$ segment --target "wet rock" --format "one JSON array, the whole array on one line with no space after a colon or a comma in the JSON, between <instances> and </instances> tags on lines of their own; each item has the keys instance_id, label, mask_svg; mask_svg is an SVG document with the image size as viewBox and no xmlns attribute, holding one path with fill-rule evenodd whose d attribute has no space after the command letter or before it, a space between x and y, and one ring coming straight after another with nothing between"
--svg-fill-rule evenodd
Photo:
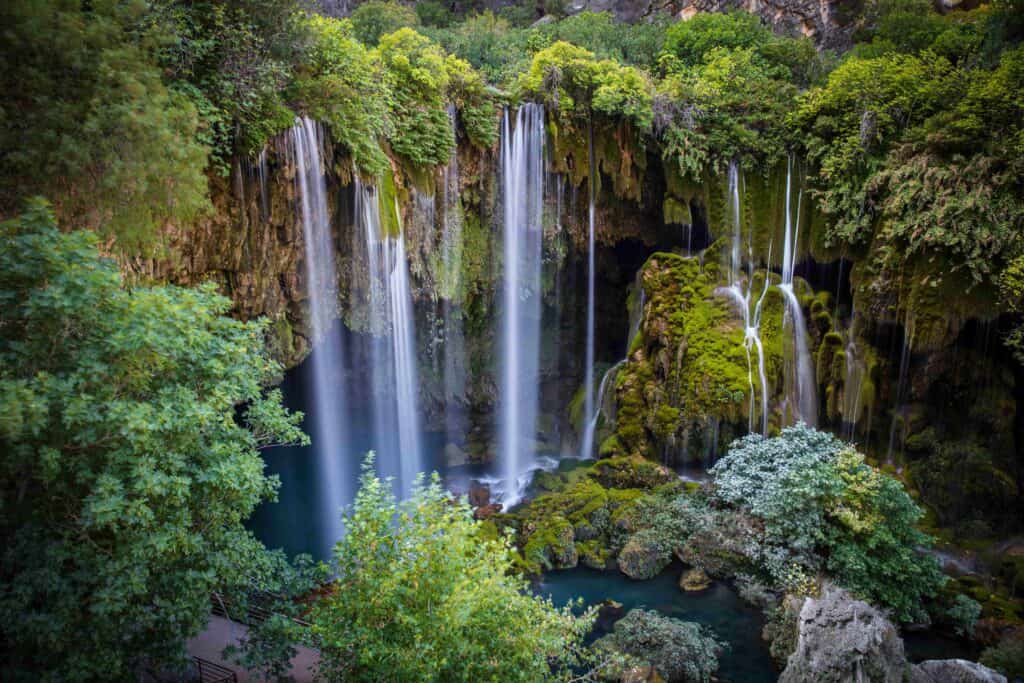
<instances>
[{"instance_id":1,"label":"wet rock","mask_svg":"<svg viewBox=\"0 0 1024 683\"><path fill-rule=\"evenodd\" d=\"M474 518L480 520L489 519L501 511L501 505L498 503L494 503L478 507L474 512Z\"/></svg>"},{"instance_id":2,"label":"wet rock","mask_svg":"<svg viewBox=\"0 0 1024 683\"><path fill-rule=\"evenodd\" d=\"M468 494L469 504L473 507L478 508L486 506L490 504L491 494L489 487L474 481L470 487Z\"/></svg>"},{"instance_id":3,"label":"wet rock","mask_svg":"<svg viewBox=\"0 0 1024 683\"><path fill-rule=\"evenodd\" d=\"M635 534L629 540L618 555L618 565L620 570L629 577L635 579L651 579L664 569L668 562L667 558L663 557L658 547L653 541L645 539L643 534Z\"/></svg>"},{"instance_id":4,"label":"wet rock","mask_svg":"<svg viewBox=\"0 0 1024 683\"><path fill-rule=\"evenodd\" d=\"M930 660L919 663L911 668L910 683L1007 683L1007 678L1001 674L981 664L959 659Z\"/></svg>"},{"instance_id":5,"label":"wet rock","mask_svg":"<svg viewBox=\"0 0 1024 683\"><path fill-rule=\"evenodd\" d=\"M468 464L469 458L466 452L453 443L447 443L444 448L444 456L445 462L448 467L453 467L462 466Z\"/></svg>"},{"instance_id":6,"label":"wet rock","mask_svg":"<svg viewBox=\"0 0 1024 683\"><path fill-rule=\"evenodd\" d=\"M681 590L685 592L695 592L705 590L711 586L712 582L711 578L700 568L693 568L684 571L680 577L678 584Z\"/></svg>"},{"instance_id":7,"label":"wet rock","mask_svg":"<svg viewBox=\"0 0 1024 683\"><path fill-rule=\"evenodd\" d=\"M903 643L895 627L880 611L864 602L855 599L843 590L827 585L821 598L806 598L800 611L797 646L780 678L778 683L859 683L867 681L874 683L902 683L906 666Z\"/></svg>"}]
</instances>

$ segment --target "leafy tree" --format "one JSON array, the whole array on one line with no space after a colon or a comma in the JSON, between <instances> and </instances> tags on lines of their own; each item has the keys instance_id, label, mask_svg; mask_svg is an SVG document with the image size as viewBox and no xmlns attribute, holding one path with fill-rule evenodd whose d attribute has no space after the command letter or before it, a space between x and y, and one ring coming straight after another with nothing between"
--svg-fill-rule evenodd
<instances>
[{"instance_id":1,"label":"leafy tree","mask_svg":"<svg viewBox=\"0 0 1024 683\"><path fill-rule=\"evenodd\" d=\"M671 56L686 65L695 66L704 62L708 53L715 49L722 48L729 50L753 48L767 43L771 37L771 31L761 25L760 20L756 15L745 12L719 13L706 12L700 13L686 21L677 22L669 27L666 32L663 54Z\"/></svg>"},{"instance_id":2,"label":"leafy tree","mask_svg":"<svg viewBox=\"0 0 1024 683\"><path fill-rule=\"evenodd\" d=\"M17 680L130 680L144 667L159 668L178 661L186 641L207 623L210 591L250 581L266 571L266 551L241 524L258 503L273 496L278 482L265 476L259 450L279 443L307 441L296 426L301 416L284 410L279 392L262 389L280 369L264 355L264 324L225 318L231 303L208 286L193 290L171 287L125 288L115 264L100 257L97 236L86 231L59 233L47 205L37 201L21 216L0 225L0 451L0 637L4 676Z\"/></svg>"},{"instance_id":3,"label":"leafy tree","mask_svg":"<svg viewBox=\"0 0 1024 683\"><path fill-rule=\"evenodd\" d=\"M769 439L753 434L733 443L728 454L713 467L715 497L763 521L764 565L776 580L785 583L787 575L828 571L841 585L894 611L899 620L910 621L920 616L922 598L933 596L943 580L937 562L917 550L930 544L930 539L915 527L923 514L898 481L865 464L862 454L830 435L801 425L783 430L779 437Z\"/></svg>"},{"instance_id":4,"label":"leafy tree","mask_svg":"<svg viewBox=\"0 0 1024 683\"><path fill-rule=\"evenodd\" d=\"M660 82L655 103L655 125L661 136L663 157L677 160L680 171L697 179L707 167L721 171L733 160L742 160L745 166L770 167L785 156L789 134L785 127L785 116L793 105L798 90L788 81L788 73L763 61L749 48L731 50L716 48L706 55L704 63L693 67L678 66Z\"/></svg>"},{"instance_id":5,"label":"leafy tree","mask_svg":"<svg viewBox=\"0 0 1024 683\"><path fill-rule=\"evenodd\" d=\"M227 175L231 157L236 151L249 152L260 149L272 136L293 125L294 115L282 98L282 91L289 81L294 63L301 62L307 42L302 13L296 0L200 0L193 2L174 0L152 0L152 23L163 36L159 57L171 88L192 99L202 118L201 140L213 150L212 167L219 173Z\"/></svg>"},{"instance_id":6,"label":"leafy tree","mask_svg":"<svg viewBox=\"0 0 1024 683\"><path fill-rule=\"evenodd\" d=\"M187 98L164 86L153 53L161 33L148 28L146 3L107 0L85 3L62 0L13 0L0 7L0 56L5 66L0 75L0 88L6 95L0 114L0 212L12 216L24 196L39 194L49 197L62 220L70 226L94 228L107 238L116 237L121 250L140 250L153 244L158 228L167 220L186 223L209 208L205 169L208 150L197 141L198 114Z\"/></svg>"},{"instance_id":7,"label":"leafy tree","mask_svg":"<svg viewBox=\"0 0 1024 683\"><path fill-rule=\"evenodd\" d=\"M586 120L592 112L610 119L630 119L639 131L650 129L652 119L651 100L651 86L645 74L636 68L621 65L610 59L598 60L592 52L560 40L535 54L528 71L520 75L515 84L515 90L522 97L537 97L566 121Z\"/></svg>"},{"instance_id":8,"label":"leafy tree","mask_svg":"<svg viewBox=\"0 0 1024 683\"><path fill-rule=\"evenodd\" d=\"M428 29L424 31L442 45L448 52L466 60L483 74L487 81L494 84L502 84L528 67L530 58L527 46L530 31L513 27L508 21L488 11L471 17L456 25L444 30Z\"/></svg>"},{"instance_id":9,"label":"leafy tree","mask_svg":"<svg viewBox=\"0 0 1024 683\"><path fill-rule=\"evenodd\" d=\"M366 45L372 47L377 45L381 37L404 28L416 28L420 22L417 12L410 8L392 0L383 1L379 0L370 0L359 5L351 15L351 19L355 37Z\"/></svg>"},{"instance_id":10,"label":"leafy tree","mask_svg":"<svg viewBox=\"0 0 1024 683\"><path fill-rule=\"evenodd\" d=\"M360 489L346 523L347 535L336 545L337 585L312 611L313 632L321 653L321 674L333 680L370 681L390 680L499 681L546 681L579 662L581 641L594 619L593 609L576 618L569 607L557 610L550 601L530 595L524 580L512 574L513 552L507 538L489 538L465 501L452 501L435 476L429 483L419 482L409 499L396 505L389 482L380 481L372 471L372 457L364 467Z\"/></svg>"}]
</instances>

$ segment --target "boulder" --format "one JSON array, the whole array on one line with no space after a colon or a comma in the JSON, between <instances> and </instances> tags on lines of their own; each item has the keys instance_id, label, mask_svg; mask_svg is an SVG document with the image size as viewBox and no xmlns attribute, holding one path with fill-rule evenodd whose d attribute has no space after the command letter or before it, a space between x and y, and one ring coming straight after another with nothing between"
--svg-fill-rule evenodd
<instances>
[{"instance_id":1,"label":"boulder","mask_svg":"<svg viewBox=\"0 0 1024 683\"><path fill-rule=\"evenodd\" d=\"M693 568L684 571L680 577L678 584L681 590L685 592L695 592L705 590L711 586L712 581L702 569L698 568Z\"/></svg>"},{"instance_id":2,"label":"boulder","mask_svg":"<svg viewBox=\"0 0 1024 683\"><path fill-rule=\"evenodd\" d=\"M664 569L668 562L662 555L657 545L652 541L645 539L644 534L633 534L620 552L617 558L619 569L630 578L644 580L652 578L660 573Z\"/></svg>"},{"instance_id":3,"label":"boulder","mask_svg":"<svg viewBox=\"0 0 1024 683\"><path fill-rule=\"evenodd\" d=\"M1007 683L1007 678L1001 674L981 664L961 659L950 659L946 660L928 660L911 667L910 683Z\"/></svg>"},{"instance_id":4,"label":"boulder","mask_svg":"<svg viewBox=\"0 0 1024 683\"><path fill-rule=\"evenodd\" d=\"M482 520L491 518L496 514L501 511L501 505L498 503L493 503L479 507L474 510L474 518L478 520Z\"/></svg>"},{"instance_id":5,"label":"boulder","mask_svg":"<svg viewBox=\"0 0 1024 683\"><path fill-rule=\"evenodd\" d=\"M486 506L490 504L491 494L489 487L480 483L474 482L470 487L468 495L469 504L474 508L478 508Z\"/></svg>"},{"instance_id":6,"label":"boulder","mask_svg":"<svg viewBox=\"0 0 1024 683\"><path fill-rule=\"evenodd\" d=\"M809 681L820 683L902 683L906 665L903 643L894 625L877 609L852 597L842 589L828 585L820 598L805 598L799 614L797 644L778 683L805 683Z\"/></svg>"}]
</instances>

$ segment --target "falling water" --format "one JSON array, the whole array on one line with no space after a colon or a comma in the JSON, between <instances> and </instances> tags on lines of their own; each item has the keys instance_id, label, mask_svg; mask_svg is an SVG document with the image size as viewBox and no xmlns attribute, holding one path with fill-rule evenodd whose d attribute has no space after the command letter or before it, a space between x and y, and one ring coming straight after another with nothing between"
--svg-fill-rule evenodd
<instances>
[{"instance_id":1,"label":"falling water","mask_svg":"<svg viewBox=\"0 0 1024 683\"><path fill-rule=\"evenodd\" d=\"M893 464L893 453L897 438L897 432L902 421L902 433L901 443L905 441L906 429L906 414L904 408L907 378L909 369L911 350L909 327L903 326L907 331L904 336L901 354L895 402L892 414L886 461L889 465Z\"/></svg>"},{"instance_id":2,"label":"falling water","mask_svg":"<svg viewBox=\"0 0 1024 683\"><path fill-rule=\"evenodd\" d=\"M597 414L595 410L593 386L594 382L595 343L595 195L596 173L593 142L592 121L588 128L589 175L588 236L587 298L586 344L585 349L584 413L587 421L580 456L585 459L593 456L593 429L591 425L596 426Z\"/></svg>"},{"instance_id":3,"label":"falling water","mask_svg":"<svg viewBox=\"0 0 1024 683\"><path fill-rule=\"evenodd\" d=\"M610 381L615 377L619 369L627 362L625 358L612 366L604 373L597 394L596 409L586 425L584 435L584 449L581 453L581 457L586 458L593 457L594 442L599 419L602 413L602 408L605 402L606 393L610 385Z\"/></svg>"},{"instance_id":4,"label":"falling water","mask_svg":"<svg viewBox=\"0 0 1024 683\"><path fill-rule=\"evenodd\" d=\"M541 105L526 103L517 111L514 130L507 109L503 117L501 161L504 211L503 251L504 265L503 278L499 394L499 458L503 472L502 504L506 509L521 500L521 479L533 462L538 404L540 315L540 296L544 162L544 111Z\"/></svg>"},{"instance_id":5,"label":"falling water","mask_svg":"<svg viewBox=\"0 0 1024 683\"><path fill-rule=\"evenodd\" d=\"M344 392L338 388L343 371L341 335L328 337L327 333L336 316L338 295L334 256L335 252L327 206L326 183L321 154L323 143L321 126L306 118L299 118L288 134L288 149L293 158L305 245L305 264L310 300L310 310L314 349L311 357L315 411L311 413L313 444L318 458L322 496L322 518L327 526L323 540L329 549L341 535L340 507L349 500L350 493L344 473L349 455L347 451L348 438L347 409Z\"/></svg>"},{"instance_id":6,"label":"falling water","mask_svg":"<svg viewBox=\"0 0 1024 683\"><path fill-rule=\"evenodd\" d=\"M409 494L416 476L423 468L418 411L418 382L415 351L415 338L411 291L403 234L393 236L382 234L379 199L373 186L365 186L356 178L355 185L357 219L364 231L370 282L370 329L375 338L372 342L375 437L379 467L386 476L394 477L401 495Z\"/></svg>"},{"instance_id":7,"label":"falling water","mask_svg":"<svg viewBox=\"0 0 1024 683\"><path fill-rule=\"evenodd\" d=\"M794 222L791 208L793 160L791 156L787 164L786 191L785 199L784 244L782 267L782 279L779 289L783 292L786 303L786 320L792 323L795 351L796 370L793 384L796 394L795 404L799 419L812 427L816 424L817 417L816 378L807 342L807 333L802 308L793 290L793 278L796 261L799 231L801 193L798 199L796 219Z\"/></svg>"},{"instance_id":8,"label":"falling water","mask_svg":"<svg viewBox=\"0 0 1024 683\"><path fill-rule=\"evenodd\" d=\"M751 293L753 282L753 257L749 259L750 267L745 279L741 279L742 263L741 255L742 227L740 196L741 177L738 166L734 160L729 167L728 183L733 226L733 240L730 255L730 286L718 290L733 300L743 318L744 326L744 345L747 358L750 395L748 429L753 433L755 421L755 391L751 350L755 348L757 355L757 365L762 399L761 433L767 435L768 415L768 388L763 347L759 334L764 300L770 284L769 278L765 275L763 289L751 312ZM771 250L769 246L769 263Z\"/></svg>"},{"instance_id":9,"label":"falling water","mask_svg":"<svg viewBox=\"0 0 1024 683\"><path fill-rule=\"evenodd\" d=\"M843 386L842 419L843 434L846 439L852 441L855 435L856 427L860 419L862 389L866 373L866 365L860 355L861 351L856 343L853 319L847 332L847 342L845 348L845 373Z\"/></svg>"}]
</instances>

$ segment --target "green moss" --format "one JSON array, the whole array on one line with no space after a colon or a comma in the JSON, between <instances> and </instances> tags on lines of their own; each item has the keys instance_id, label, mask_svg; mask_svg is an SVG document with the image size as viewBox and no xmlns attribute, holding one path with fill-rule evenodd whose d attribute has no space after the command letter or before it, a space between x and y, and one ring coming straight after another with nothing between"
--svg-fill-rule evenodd
<instances>
[{"instance_id":1,"label":"green moss","mask_svg":"<svg viewBox=\"0 0 1024 683\"><path fill-rule=\"evenodd\" d=\"M666 196L663 203L663 219L666 224L685 225L689 225L693 223L691 212L688 203L678 200L671 196Z\"/></svg>"}]
</instances>

